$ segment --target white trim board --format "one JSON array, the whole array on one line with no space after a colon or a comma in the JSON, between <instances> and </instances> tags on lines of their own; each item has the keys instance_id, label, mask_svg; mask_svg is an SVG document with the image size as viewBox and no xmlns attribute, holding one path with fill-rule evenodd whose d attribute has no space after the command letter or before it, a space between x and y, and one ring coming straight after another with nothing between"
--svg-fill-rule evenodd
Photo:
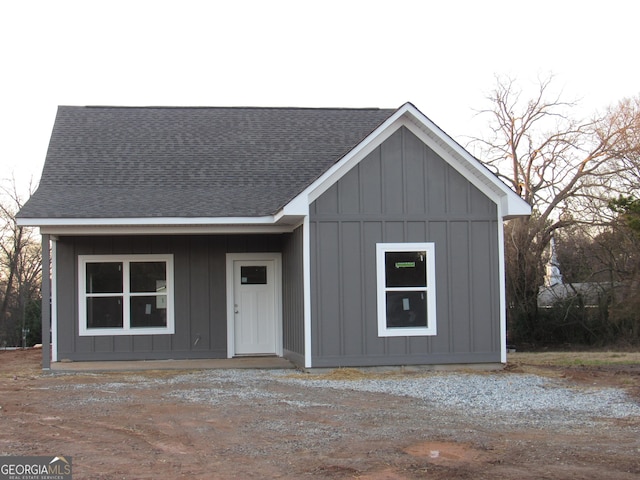
<instances>
[{"instance_id":1,"label":"white trim board","mask_svg":"<svg viewBox=\"0 0 640 480\"><path fill-rule=\"evenodd\" d=\"M268 225L274 223L274 216L269 216L247 217L148 217L112 218L17 218L17 224L23 226L133 226L137 225L154 226L185 225L244 225L259 224Z\"/></svg>"},{"instance_id":2,"label":"white trim board","mask_svg":"<svg viewBox=\"0 0 640 480\"><path fill-rule=\"evenodd\" d=\"M51 325L51 362L58 362L58 308L57 293L58 289L57 260L57 242L55 238L50 237L51 245L51 273L52 277L51 282L51 319L50 317Z\"/></svg>"},{"instance_id":3,"label":"white trim board","mask_svg":"<svg viewBox=\"0 0 640 480\"><path fill-rule=\"evenodd\" d=\"M312 326L311 309L311 265L310 236L310 224L308 215L304 217L303 230L303 281L304 327L304 358L305 368L312 368L312 335L311 330Z\"/></svg>"},{"instance_id":4,"label":"white trim board","mask_svg":"<svg viewBox=\"0 0 640 480\"><path fill-rule=\"evenodd\" d=\"M507 363L507 317L506 282L505 250L504 235L504 228L498 228L498 264L499 286L499 315L500 323L499 327L500 339L501 363ZM500 216L500 210L501 206L498 206L498 213Z\"/></svg>"},{"instance_id":5,"label":"white trim board","mask_svg":"<svg viewBox=\"0 0 640 480\"><path fill-rule=\"evenodd\" d=\"M249 234L290 233L298 226L300 222L296 224L252 225L222 225L196 226L192 225L176 226L142 226L138 225L120 226L103 226L99 225L85 226L40 226L40 233L60 236L69 235L85 236L94 235L193 235L216 234Z\"/></svg>"},{"instance_id":6,"label":"white trim board","mask_svg":"<svg viewBox=\"0 0 640 480\"><path fill-rule=\"evenodd\" d=\"M280 215L308 215L309 205L318 198L401 127L406 127L464 177L497 204L502 206L501 210L505 218L530 214L531 207L476 159L448 136L415 107L407 102L382 124L302 192L288 203L276 217Z\"/></svg>"}]
</instances>

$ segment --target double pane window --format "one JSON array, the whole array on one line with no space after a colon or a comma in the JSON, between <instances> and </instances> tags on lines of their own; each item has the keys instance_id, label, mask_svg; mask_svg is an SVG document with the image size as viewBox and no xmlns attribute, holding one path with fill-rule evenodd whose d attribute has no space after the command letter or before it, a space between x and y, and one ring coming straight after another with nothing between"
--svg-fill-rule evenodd
<instances>
[{"instance_id":1,"label":"double pane window","mask_svg":"<svg viewBox=\"0 0 640 480\"><path fill-rule=\"evenodd\" d=\"M434 256L434 245L430 243L408 243L404 244L377 244L378 295L378 330L379 336L435 335L436 331L435 313Z\"/></svg>"},{"instance_id":2,"label":"double pane window","mask_svg":"<svg viewBox=\"0 0 640 480\"><path fill-rule=\"evenodd\" d=\"M139 256L79 256L80 286L80 335L100 335L173 333L172 264L172 256L143 255Z\"/></svg>"}]
</instances>

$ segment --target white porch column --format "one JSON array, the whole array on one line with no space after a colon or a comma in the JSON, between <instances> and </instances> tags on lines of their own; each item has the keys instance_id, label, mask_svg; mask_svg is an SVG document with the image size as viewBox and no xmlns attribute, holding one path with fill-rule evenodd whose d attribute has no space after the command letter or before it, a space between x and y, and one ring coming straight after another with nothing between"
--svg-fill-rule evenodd
<instances>
[{"instance_id":1,"label":"white porch column","mask_svg":"<svg viewBox=\"0 0 640 480\"><path fill-rule=\"evenodd\" d=\"M42 366L43 370L50 370L51 348L50 338L51 326L51 304L50 251L50 236L45 233L42 237L42 283L41 292L42 296L41 315L42 356Z\"/></svg>"}]
</instances>

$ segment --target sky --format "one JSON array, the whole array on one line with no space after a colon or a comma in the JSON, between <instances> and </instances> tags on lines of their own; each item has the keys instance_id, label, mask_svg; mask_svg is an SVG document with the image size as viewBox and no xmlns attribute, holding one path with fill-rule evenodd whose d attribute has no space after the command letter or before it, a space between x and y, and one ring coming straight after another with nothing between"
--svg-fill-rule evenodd
<instances>
[{"instance_id":1,"label":"sky","mask_svg":"<svg viewBox=\"0 0 640 480\"><path fill-rule=\"evenodd\" d=\"M511 76L525 89L534 87L538 78L554 74L553 86L568 99L578 99L586 116L626 97L640 95L637 24L640 13L640 3L633 0L604 2L561 0L514 1L348 0L303 1L95 0L2 1L0 8L0 180L14 177L20 191L39 180L58 105L362 107L396 108L409 100L463 146L467 137L482 136L487 124L475 112L489 106L485 97L495 85L496 75Z\"/></svg>"}]
</instances>

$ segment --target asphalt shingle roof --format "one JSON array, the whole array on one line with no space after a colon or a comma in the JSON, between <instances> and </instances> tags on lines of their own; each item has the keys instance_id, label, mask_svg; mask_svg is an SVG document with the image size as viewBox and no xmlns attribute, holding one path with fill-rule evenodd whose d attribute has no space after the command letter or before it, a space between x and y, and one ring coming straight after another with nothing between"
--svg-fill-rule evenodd
<instances>
[{"instance_id":1,"label":"asphalt shingle roof","mask_svg":"<svg viewBox=\"0 0 640 480\"><path fill-rule=\"evenodd\" d=\"M61 106L58 111L39 187L18 215L22 218L131 218L160 217L248 217L274 214L386 120L395 110L368 109L136 107L77 107Z\"/></svg>"}]
</instances>

